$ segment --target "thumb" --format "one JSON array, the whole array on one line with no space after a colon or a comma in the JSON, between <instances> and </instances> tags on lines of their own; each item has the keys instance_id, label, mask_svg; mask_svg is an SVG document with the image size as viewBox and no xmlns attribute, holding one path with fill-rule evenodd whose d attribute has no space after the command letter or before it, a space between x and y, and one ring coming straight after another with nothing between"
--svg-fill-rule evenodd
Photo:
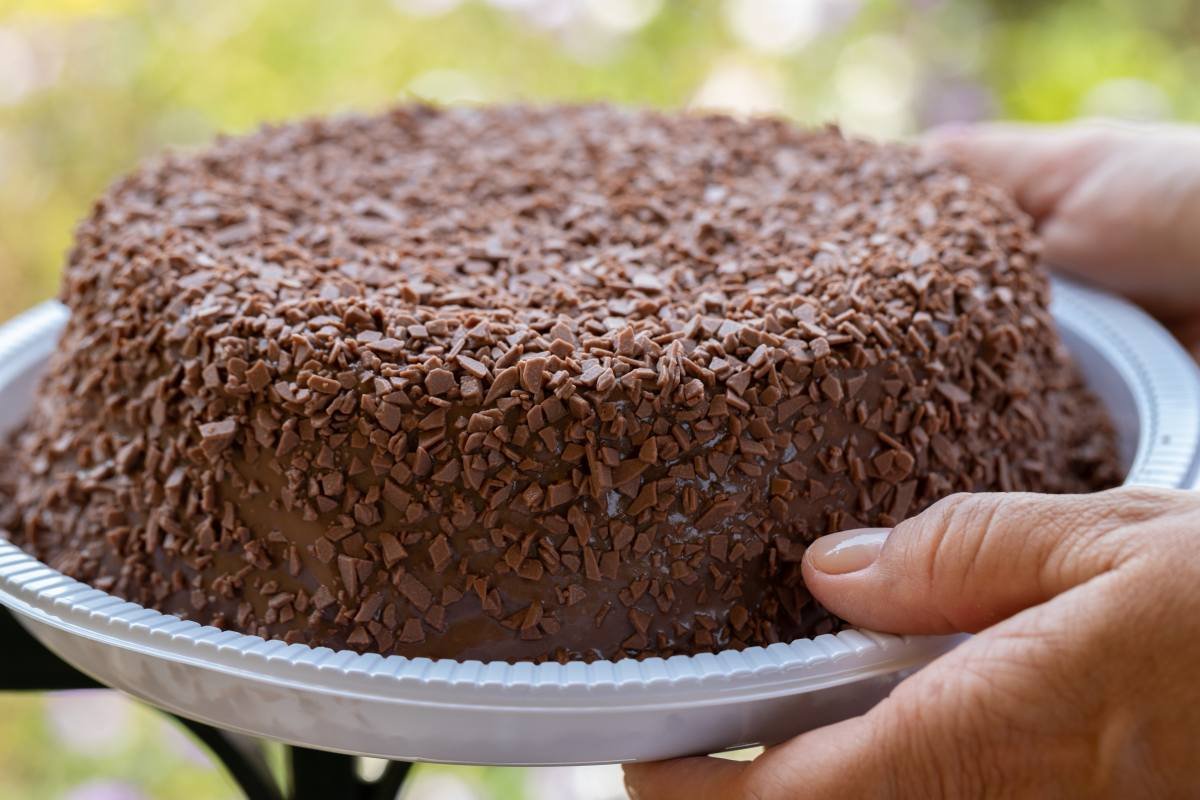
<instances>
[{"instance_id":1,"label":"thumb","mask_svg":"<svg viewBox=\"0 0 1200 800\"><path fill-rule=\"evenodd\" d=\"M845 620L872 629L897 633L976 632L1029 607L1037 605L1113 568L1125 555L1124 538L1115 533L1132 521L1153 516L1157 491L1118 489L1090 495L1046 495L1026 493L955 494L892 529L867 529L834 534L820 538L806 551L803 567L806 586L819 602Z\"/></svg>"}]
</instances>

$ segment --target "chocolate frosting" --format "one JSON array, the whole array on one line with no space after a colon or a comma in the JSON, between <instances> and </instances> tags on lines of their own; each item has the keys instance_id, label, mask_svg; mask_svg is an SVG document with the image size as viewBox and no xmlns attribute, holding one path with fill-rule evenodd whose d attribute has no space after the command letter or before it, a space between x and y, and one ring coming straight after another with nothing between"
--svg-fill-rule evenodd
<instances>
[{"instance_id":1,"label":"chocolate frosting","mask_svg":"<svg viewBox=\"0 0 1200 800\"><path fill-rule=\"evenodd\" d=\"M804 589L798 562L811 539L842 528L892 524L956 490L1084 491L1115 480L1111 429L1076 377L1047 314L1048 286L1028 220L1005 195L901 146L881 146L782 123L592 107L441 109L407 105L379 115L301 121L150 163L109 189L79 228L62 286L71 317L8 470L13 488L8 537L57 568L121 597L205 623L292 642L411 656L495 659L583 659L690 653L788 640L841 627Z\"/></svg>"}]
</instances>

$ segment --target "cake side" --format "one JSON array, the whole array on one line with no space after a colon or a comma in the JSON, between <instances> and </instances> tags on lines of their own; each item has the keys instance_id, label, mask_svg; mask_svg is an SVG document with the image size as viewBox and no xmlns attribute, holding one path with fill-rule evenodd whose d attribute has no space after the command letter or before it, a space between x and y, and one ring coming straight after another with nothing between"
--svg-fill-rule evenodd
<instances>
[{"instance_id":1,"label":"cake side","mask_svg":"<svg viewBox=\"0 0 1200 800\"><path fill-rule=\"evenodd\" d=\"M840 625L804 592L798 561L812 538L841 528L892 524L951 492L988 489L1085 492L1114 482L1112 439L1100 410L1079 384L1047 314L1048 288L1028 221L1007 198L905 148L847 140L834 131L804 132L778 121L656 114L599 107L454 110L406 107L382 115L290 124L151 164L111 188L79 229L62 290L73 314L18 448L11 538L58 569L128 599L206 623L308 644L411 655L492 659L590 658L716 650L814 635Z\"/></svg>"}]
</instances>

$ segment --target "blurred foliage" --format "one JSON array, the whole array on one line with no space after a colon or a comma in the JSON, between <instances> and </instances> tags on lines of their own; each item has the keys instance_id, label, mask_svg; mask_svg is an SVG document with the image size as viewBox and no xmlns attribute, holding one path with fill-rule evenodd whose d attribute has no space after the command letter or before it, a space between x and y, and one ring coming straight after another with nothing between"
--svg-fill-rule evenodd
<instances>
[{"instance_id":1,"label":"blurred foliage","mask_svg":"<svg viewBox=\"0 0 1200 800\"><path fill-rule=\"evenodd\" d=\"M288 0L0 0L0 320L54 293L73 225L105 185L147 156L168 147L194 147L220 132L242 132L266 121L353 109L374 109L415 96L443 102L598 100L666 107L700 105L782 113L804 123L837 121L853 132L879 137L905 136L931 124L996 116L1048 121L1098 114L1147 119L1197 119L1200 109L1200 6L1188 0L990 0L391 0ZM93 774L95 761L57 760L34 701L0 698L0 797L56 797L67 777ZM220 796L220 779L200 777L189 793L176 778L156 774L153 737L134 738L129 750L107 762L109 772L131 775L155 797ZM495 796L519 796L517 779L493 770L479 786L499 787Z\"/></svg>"},{"instance_id":2,"label":"blurred foliage","mask_svg":"<svg viewBox=\"0 0 1200 800\"><path fill-rule=\"evenodd\" d=\"M202 746L174 720L115 692L88 690L42 695L0 693L0 800L233 800L242 794ZM422 765L410 774L403 800L619 800L623 795L618 767L523 769ZM268 761L278 778L283 779L285 756L282 746L266 743ZM360 768L365 774L379 774L385 762L363 758Z\"/></svg>"},{"instance_id":3,"label":"blurred foliage","mask_svg":"<svg viewBox=\"0 0 1200 800\"><path fill-rule=\"evenodd\" d=\"M73 790L78 797L99 800L135 800L134 787L146 798L191 798L206 800L240 796L232 781L205 761L197 745L172 721L142 706L121 701L118 696L96 698L97 692L61 694L49 700L32 695L0 695L0 800L48 800L69 796ZM88 736L86 729L105 726L106 737ZM77 737L62 731L73 728ZM122 717L114 725L113 714ZM99 713L109 718L94 719Z\"/></svg>"}]
</instances>

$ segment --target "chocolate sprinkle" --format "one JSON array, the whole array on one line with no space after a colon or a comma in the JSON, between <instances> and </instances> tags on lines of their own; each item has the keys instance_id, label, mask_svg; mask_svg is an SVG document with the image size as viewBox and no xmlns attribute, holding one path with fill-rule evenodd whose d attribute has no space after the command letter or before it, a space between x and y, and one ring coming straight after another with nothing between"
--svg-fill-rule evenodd
<instances>
[{"instance_id":1,"label":"chocolate sprinkle","mask_svg":"<svg viewBox=\"0 0 1200 800\"><path fill-rule=\"evenodd\" d=\"M784 641L841 627L804 589L798 560L814 537L840 528L892 524L952 492L988 489L1083 492L1116 480L1110 428L1074 373L1047 313L1049 289L1029 222L1005 195L905 149L844 139L835 129L801 131L783 122L580 107L439 110L408 105L383 114L287 124L151 163L110 188L78 230L61 293L73 313L6 472L14 493L4 534L51 565L119 596L202 622L313 645L430 657L569 660L687 653Z\"/></svg>"}]
</instances>

